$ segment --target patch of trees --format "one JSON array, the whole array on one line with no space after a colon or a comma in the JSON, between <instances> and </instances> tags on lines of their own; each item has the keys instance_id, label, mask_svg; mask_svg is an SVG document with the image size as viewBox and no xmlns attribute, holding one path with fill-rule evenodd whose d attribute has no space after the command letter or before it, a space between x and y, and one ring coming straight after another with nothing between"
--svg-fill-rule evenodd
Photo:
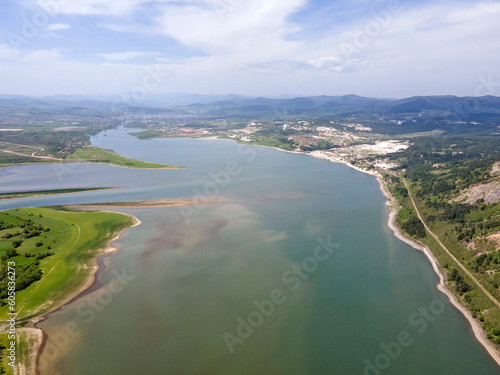
<instances>
[{"instance_id":1,"label":"patch of trees","mask_svg":"<svg viewBox=\"0 0 500 375\"><path fill-rule=\"evenodd\" d=\"M459 273L457 269L453 269L448 278L449 281L453 281L455 284L455 291L460 295L462 295L467 292L473 289L471 287Z\"/></svg>"},{"instance_id":2,"label":"patch of trees","mask_svg":"<svg viewBox=\"0 0 500 375\"><path fill-rule=\"evenodd\" d=\"M34 262L28 265L22 265L18 264L16 268L16 276L15 285L16 291L23 290L36 281L41 279L42 275L42 271L38 260L35 260ZM0 269L0 297L2 306L5 305L5 301L3 301L8 295L8 288L7 290L8 282L8 269L3 263Z\"/></svg>"},{"instance_id":3,"label":"patch of trees","mask_svg":"<svg viewBox=\"0 0 500 375\"><path fill-rule=\"evenodd\" d=\"M301 150L303 151L307 151L326 150L336 148L340 148L341 146L334 144L329 141L325 140L320 140L318 144L312 145L314 144L308 145L301 145Z\"/></svg>"},{"instance_id":4,"label":"patch of trees","mask_svg":"<svg viewBox=\"0 0 500 375\"><path fill-rule=\"evenodd\" d=\"M41 226L43 225L35 223L31 220L26 220L17 225L18 228L22 229L22 231L13 232L4 234L3 238L8 239L13 237L22 236L26 239L39 236L43 232L47 232L51 229ZM10 229L16 227L13 225L9 225L8 228ZM18 241L13 242L17 243ZM14 246L17 247L19 246Z\"/></svg>"},{"instance_id":5,"label":"patch of trees","mask_svg":"<svg viewBox=\"0 0 500 375\"><path fill-rule=\"evenodd\" d=\"M486 267L492 263L493 263L498 266L499 260L496 255L497 254L488 253L490 254L482 254L478 256L474 259L474 262L477 266L482 267Z\"/></svg>"},{"instance_id":6,"label":"patch of trees","mask_svg":"<svg viewBox=\"0 0 500 375\"><path fill-rule=\"evenodd\" d=\"M13 224L5 223L4 221L0 221L0 230L8 229L13 228L14 228L14 225Z\"/></svg>"},{"instance_id":7,"label":"patch of trees","mask_svg":"<svg viewBox=\"0 0 500 375\"><path fill-rule=\"evenodd\" d=\"M443 205L444 211L439 215L439 219L450 222L464 222L466 215L470 213L472 208L470 204L452 204L444 203Z\"/></svg>"},{"instance_id":8,"label":"patch of trees","mask_svg":"<svg viewBox=\"0 0 500 375\"><path fill-rule=\"evenodd\" d=\"M454 203L449 203L445 201L433 199L427 197L425 201L426 208L434 208L437 212L427 215L427 221L432 222L437 220L449 223L455 223L454 230L458 241L469 241L479 236L485 236L489 233L500 231L500 218L499 214L500 210L497 205L485 205L480 203L474 205Z\"/></svg>"},{"instance_id":9,"label":"patch of trees","mask_svg":"<svg viewBox=\"0 0 500 375\"><path fill-rule=\"evenodd\" d=\"M39 261L36 261L30 265L26 267L19 267L16 271L16 291L22 290L26 288L34 282L40 280L42 276L42 271L40 268Z\"/></svg>"},{"instance_id":10,"label":"patch of trees","mask_svg":"<svg viewBox=\"0 0 500 375\"><path fill-rule=\"evenodd\" d=\"M24 253L24 259L19 257L21 255L18 250L23 243L24 239L17 239L12 242L12 246L2 255L0 265L0 304L3 306L6 302L3 300L7 297L8 273L7 261L12 258L18 257L16 261L16 291L23 290L42 277L42 271L40 265L40 261L55 254L49 251L36 254ZM24 220L14 216L15 219L19 219L18 225L8 224L4 222L0 222L0 226L6 229L18 228L19 230L13 233L6 233L2 238L9 238L21 236L25 239L39 237L41 233L50 231L51 230L31 220L32 219ZM39 247L43 246L43 242L39 241L35 243L35 247ZM50 250L50 246L46 247Z\"/></svg>"},{"instance_id":11,"label":"patch of trees","mask_svg":"<svg viewBox=\"0 0 500 375\"><path fill-rule=\"evenodd\" d=\"M499 161L500 147L500 137L422 137L412 140L413 144L408 149L388 155L391 160L403 159L404 163L403 168L407 168L426 163L434 164L439 163L459 163L469 160L473 160L480 162L478 158L486 158L491 157L495 160Z\"/></svg>"},{"instance_id":12,"label":"patch of trees","mask_svg":"<svg viewBox=\"0 0 500 375\"><path fill-rule=\"evenodd\" d=\"M3 366L3 360L2 362L3 356L3 350L7 347L0 342L0 375L1 375L5 374L5 370Z\"/></svg>"},{"instance_id":13,"label":"patch of trees","mask_svg":"<svg viewBox=\"0 0 500 375\"><path fill-rule=\"evenodd\" d=\"M426 236L426 231L424 226L420 219L408 208L403 208L398 214L397 221L402 229L408 234L417 238L422 238Z\"/></svg>"},{"instance_id":14,"label":"patch of trees","mask_svg":"<svg viewBox=\"0 0 500 375\"><path fill-rule=\"evenodd\" d=\"M46 252L44 253L34 254L30 254L26 253L24 254L26 258L30 257L34 257L38 260L41 260L46 258L47 257L54 255L54 253L52 252Z\"/></svg>"},{"instance_id":15,"label":"patch of trees","mask_svg":"<svg viewBox=\"0 0 500 375\"><path fill-rule=\"evenodd\" d=\"M36 281L40 280L43 274L40 265L40 260L44 259L55 254L52 252L44 252L46 253L32 254L25 254L25 258L34 258L32 262L28 264L22 264L21 262L17 262L16 271L16 275L15 286L17 292L26 288ZM0 303L2 306L7 303L3 300L8 296L7 292L8 280L8 267L6 267L6 263L7 259L21 255L14 249L9 249L2 257L2 263L0 267L0 300L2 300Z\"/></svg>"},{"instance_id":16,"label":"patch of trees","mask_svg":"<svg viewBox=\"0 0 500 375\"><path fill-rule=\"evenodd\" d=\"M12 247L6 250L5 254L3 254L1 259L4 260L6 260L10 258L18 256L19 255L18 250Z\"/></svg>"},{"instance_id":17,"label":"patch of trees","mask_svg":"<svg viewBox=\"0 0 500 375\"><path fill-rule=\"evenodd\" d=\"M412 215L412 217L401 224L401 228L410 235L415 237L418 238L422 238L426 236L426 231L424 226L420 219L415 215Z\"/></svg>"},{"instance_id":18,"label":"patch of trees","mask_svg":"<svg viewBox=\"0 0 500 375\"><path fill-rule=\"evenodd\" d=\"M396 186L394 189L394 194L395 194L403 198L409 197L408 196L408 191L405 186Z\"/></svg>"}]
</instances>

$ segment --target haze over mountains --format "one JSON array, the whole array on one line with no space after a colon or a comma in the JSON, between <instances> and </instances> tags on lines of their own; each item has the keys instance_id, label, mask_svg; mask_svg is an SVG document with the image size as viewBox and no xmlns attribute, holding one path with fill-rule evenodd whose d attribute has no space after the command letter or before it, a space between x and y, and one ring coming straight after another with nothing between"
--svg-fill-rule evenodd
<instances>
[{"instance_id":1,"label":"haze over mountains","mask_svg":"<svg viewBox=\"0 0 500 375\"><path fill-rule=\"evenodd\" d=\"M458 115L466 113L475 117L495 117L500 115L500 97L491 96L471 97L443 96L418 96L402 99L385 99L361 97L356 95L334 96L318 96L287 98L281 98L249 97L235 94L221 95L212 95L177 93L165 93L161 94L150 94L143 100L136 100L130 95L120 97L112 96L58 95L43 97L36 97L0 95L0 107L29 107L44 110L61 110L82 107L87 109L106 110L118 110L122 111L153 108L187 107L193 109L208 110L225 116L230 115L254 115L259 116L268 115L279 111L288 115L307 116L319 116L344 114L357 112L387 114L419 113L426 114L453 114Z\"/></svg>"}]
</instances>

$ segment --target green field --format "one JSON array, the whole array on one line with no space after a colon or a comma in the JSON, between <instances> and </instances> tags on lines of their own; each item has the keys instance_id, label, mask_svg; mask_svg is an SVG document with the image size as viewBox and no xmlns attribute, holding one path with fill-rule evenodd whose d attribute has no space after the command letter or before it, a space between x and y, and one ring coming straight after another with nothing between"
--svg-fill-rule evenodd
<instances>
[{"instance_id":1,"label":"green field","mask_svg":"<svg viewBox=\"0 0 500 375\"><path fill-rule=\"evenodd\" d=\"M96 256L118 232L132 225L134 221L132 217L123 214L106 212L60 211L54 208L32 208L14 209L0 212L0 272L2 276L0 283L0 322L6 322L9 305L5 297L6 287L6 272L9 266L16 271L16 287L15 312L17 312L17 366L24 366L25 371L33 370L33 350L36 340L31 331L20 330L28 318L46 313L59 305L80 287L88 276ZM2 347L3 358L0 362L0 374L13 374L12 369L8 364L6 350ZM0 335L0 344L8 345L8 334L4 331Z\"/></svg>"},{"instance_id":2,"label":"green field","mask_svg":"<svg viewBox=\"0 0 500 375\"><path fill-rule=\"evenodd\" d=\"M104 163L119 166L132 168L149 169L183 168L176 166L140 161L118 155L114 151L90 146L79 148L73 153L67 157L67 160L76 161L100 163Z\"/></svg>"},{"instance_id":3,"label":"green field","mask_svg":"<svg viewBox=\"0 0 500 375\"><path fill-rule=\"evenodd\" d=\"M31 155L33 153L40 153L42 148L38 147L27 146L23 145L6 143L7 142L0 142L0 150L5 150L27 154Z\"/></svg>"},{"instance_id":4,"label":"green field","mask_svg":"<svg viewBox=\"0 0 500 375\"><path fill-rule=\"evenodd\" d=\"M44 313L50 310L76 290L88 276L91 263L97 254L116 233L133 224L133 219L127 215L105 212L80 212L58 211L52 208L24 208L0 212L0 243L1 271L5 271L8 262L13 262L16 273L16 309L18 321L30 317ZM41 270L41 279L20 290L18 283L24 282L29 283L30 278ZM4 297L0 311L0 321L6 321L9 306ZM14 255L12 253L14 246L16 251Z\"/></svg>"}]
</instances>

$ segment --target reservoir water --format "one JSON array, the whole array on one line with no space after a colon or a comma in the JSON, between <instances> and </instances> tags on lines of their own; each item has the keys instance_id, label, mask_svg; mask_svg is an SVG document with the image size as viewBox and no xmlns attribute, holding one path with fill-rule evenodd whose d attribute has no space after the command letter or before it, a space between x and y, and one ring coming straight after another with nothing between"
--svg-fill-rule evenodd
<instances>
[{"instance_id":1,"label":"reservoir water","mask_svg":"<svg viewBox=\"0 0 500 375\"><path fill-rule=\"evenodd\" d=\"M127 230L115 244L121 249L107 259L98 277L101 287L55 313L40 325L49 335L41 365L47 374L82 375L213 375L386 375L491 375L500 373L498 366L476 340L466 319L436 289L438 279L425 255L395 238L387 226L388 210L376 179L340 164L262 147L244 146L225 140L203 139L168 139L138 140L122 128L94 137L93 144L136 159L186 166L185 170L136 170L100 165L78 164L61 166L41 165L8 168L0 171L0 191L93 186L118 186L124 189L12 200L0 203L2 209L32 206L122 200L181 198L198 196L202 204L194 208L157 208L121 210L140 218L142 225ZM203 204L207 197L221 199L217 203Z\"/></svg>"}]
</instances>

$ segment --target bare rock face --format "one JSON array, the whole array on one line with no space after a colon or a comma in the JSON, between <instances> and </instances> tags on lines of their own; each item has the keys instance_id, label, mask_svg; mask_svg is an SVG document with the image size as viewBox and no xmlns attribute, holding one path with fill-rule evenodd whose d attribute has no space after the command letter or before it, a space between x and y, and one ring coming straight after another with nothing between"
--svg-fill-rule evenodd
<instances>
[{"instance_id":1,"label":"bare rock face","mask_svg":"<svg viewBox=\"0 0 500 375\"><path fill-rule=\"evenodd\" d=\"M500 232L491 235L487 237L486 238L491 241L496 245L498 251L499 248L500 250Z\"/></svg>"},{"instance_id":2,"label":"bare rock face","mask_svg":"<svg viewBox=\"0 0 500 375\"><path fill-rule=\"evenodd\" d=\"M485 203L495 203L500 202L500 180L496 179L482 184L472 186L462 191L459 196L451 200L454 202L459 202L464 203L475 204L478 199L484 199Z\"/></svg>"},{"instance_id":3,"label":"bare rock face","mask_svg":"<svg viewBox=\"0 0 500 375\"><path fill-rule=\"evenodd\" d=\"M496 176L500 176L500 162L496 162L492 167L492 170L490 174L493 178L486 182L479 184L470 186L469 188L465 189L461 192L459 196L451 200L451 202L456 202L474 204L480 199L484 199L484 203L496 203L500 202L500 178Z\"/></svg>"},{"instance_id":4,"label":"bare rock face","mask_svg":"<svg viewBox=\"0 0 500 375\"><path fill-rule=\"evenodd\" d=\"M500 162L493 164L491 175L493 175L491 176L496 175L496 176L500 175Z\"/></svg>"}]
</instances>

